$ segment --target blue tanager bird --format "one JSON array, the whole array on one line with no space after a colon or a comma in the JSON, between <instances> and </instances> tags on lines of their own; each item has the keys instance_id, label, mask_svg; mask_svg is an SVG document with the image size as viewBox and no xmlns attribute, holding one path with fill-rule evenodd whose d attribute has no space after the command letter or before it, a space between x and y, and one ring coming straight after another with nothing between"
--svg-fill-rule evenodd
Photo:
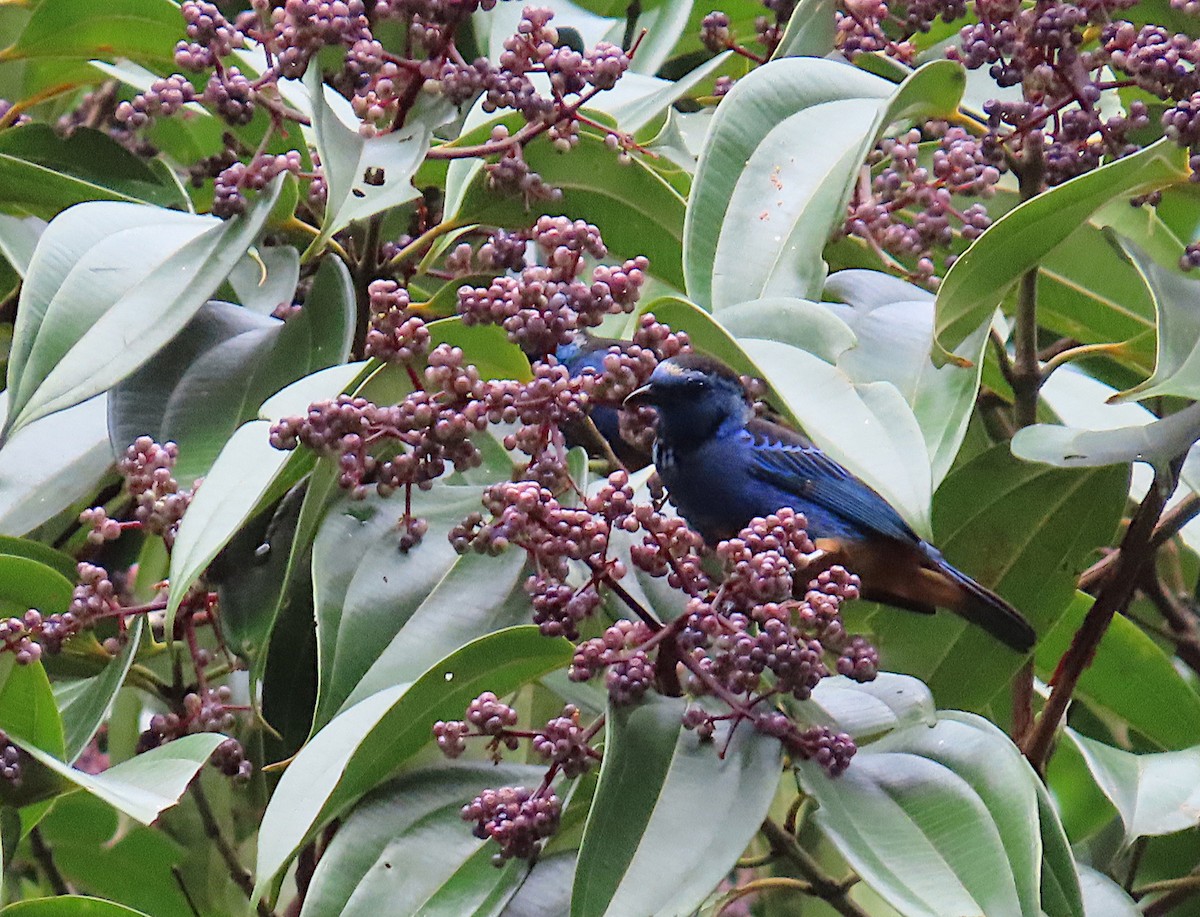
<instances>
[{"instance_id":1,"label":"blue tanager bird","mask_svg":"<svg viewBox=\"0 0 1200 917\"><path fill-rule=\"evenodd\" d=\"M660 363L647 384L630 395L627 404L650 404L658 410L654 466L679 513L710 545L734 536L752 520L787 507L806 516L810 537L832 560L860 576L864 598L917 612L933 613L936 607L950 609L1015 650L1026 653L1037 637L1029 622L1006 601L946 562L936 547L921 539L883 497L817 448L810 440L792 429L756 416L741 380L729 367L707 356L686 353Z\"/></svg>"}]
</instances>

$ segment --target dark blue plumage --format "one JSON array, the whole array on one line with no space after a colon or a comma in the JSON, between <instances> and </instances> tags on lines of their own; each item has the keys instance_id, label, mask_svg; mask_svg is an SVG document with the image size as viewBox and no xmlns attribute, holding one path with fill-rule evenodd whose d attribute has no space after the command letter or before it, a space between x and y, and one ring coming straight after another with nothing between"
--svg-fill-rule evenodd
<instances>
[{"instance_id":1,"label":"dark blue plumage","mask_svg":"<svg viewBox=\"0 0 1200 917\"><path fill-rule=\"evenodd\" d=\"M751 520L787 506L806 515L809 532L818 546L861 577L865 597L929 614L937 607L948 607L1021 652L1031 648L1036 635L1026 620L1010 604L951 566L933 546L919 538L886 500L794 430L754 416L739 376L718 361L692 353L660 363L647 385L630 396L631 401L655 405L659 415L654 456L655 466L680 514L711 544L736 534Z\"/></svg>"},{"instance_id":2,"label":"dark blue plumage","mask_svg":"<svg viewBox=\"0 0 1200 917\"><path fill-rule=\"evenodd\" d=\"M565 366L573 377L588 371L601 375L604 371L604 359L611 347L628 347L628 342L591 336L579 333L571 343L558 346L555 358ZM619 406L600 403L591 405L589 415L598 433L606 442L614 455L630 470L636 470L650 463L650 455L623 439L620 434ZM565 431L569 445L582 445L591 453L596 454L594 435L576 425L570 425Z\"/></svg>"}]
</instances>

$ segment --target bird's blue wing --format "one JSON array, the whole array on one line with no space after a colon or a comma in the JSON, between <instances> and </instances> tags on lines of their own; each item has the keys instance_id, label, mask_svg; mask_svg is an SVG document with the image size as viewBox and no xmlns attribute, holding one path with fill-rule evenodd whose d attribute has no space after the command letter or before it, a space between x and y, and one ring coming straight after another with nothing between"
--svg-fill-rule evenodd
<instances>
[{"instance_id":1,"label":"bird's blue wing","mask_svg":"<svg viewBox=\"0 0 1200 917\"><path fill-rule=\"evenodd\" d=\"M864 535L876 535L917 544L920 539L894 508L881 496L806 439L793 431L767 421L753 420L746 427L752 439L750 471L752 475L807 502L814 504L845 521Z\"/></svg>"}]
</instances>

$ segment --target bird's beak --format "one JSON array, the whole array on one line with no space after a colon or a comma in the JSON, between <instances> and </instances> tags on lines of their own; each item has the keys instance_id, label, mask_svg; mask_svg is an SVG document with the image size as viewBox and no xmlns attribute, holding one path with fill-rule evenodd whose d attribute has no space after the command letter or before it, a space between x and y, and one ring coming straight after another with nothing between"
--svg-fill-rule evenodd
<instances>
[{"instance_id":1,"label":"bird's beak","mask_svg":"<svg viewBox=\"0 0 1200 917\"><path fill-rule=\"evenodd\" d=\"M623 402L623 407L628 408L635 408L644 405L650 405L654 404L653 393L654 395L654 388L652 383L648 383L631 392Z\"/></svg>"}]
</instances>

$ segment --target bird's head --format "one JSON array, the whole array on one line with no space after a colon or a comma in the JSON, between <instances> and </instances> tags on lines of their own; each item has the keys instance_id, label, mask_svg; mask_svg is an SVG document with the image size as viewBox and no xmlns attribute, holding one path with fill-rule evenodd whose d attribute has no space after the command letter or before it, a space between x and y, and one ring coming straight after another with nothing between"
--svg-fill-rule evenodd
<instances>
[{"instance_id":1,"label":"bird's head","mask_svg":"<svg viewBox=\"0 0 1200 917\"><path fill-rule=\"evenodd\" d=\"M658 437L675 448L686 448L703 442L726 426L740 429L752 414L751 405L739 376L725 364L711 357L693 353L680 355L659 363L647 383L632 393L625 401L625 406L651 405L658 411Z\"/></svg>"}]
</instances>

